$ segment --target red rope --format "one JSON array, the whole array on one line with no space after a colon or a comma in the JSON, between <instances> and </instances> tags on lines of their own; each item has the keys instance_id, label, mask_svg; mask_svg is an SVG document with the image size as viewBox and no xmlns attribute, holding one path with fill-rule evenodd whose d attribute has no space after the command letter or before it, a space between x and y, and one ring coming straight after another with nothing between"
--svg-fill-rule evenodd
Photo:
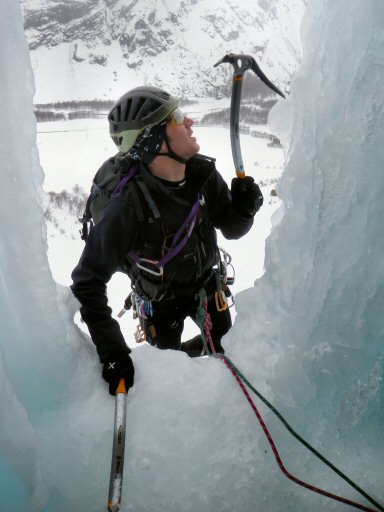
<instances>
[{"instance_id":1,"label":"red rope","mask_svg":"<svg viewBox=\"0 0 384 512\"><path fill-rule=\"evenodd\" d=\"M285 467L282 461L275 444L268 429L255 404L249 394L242 380L236 371L225 357L220 357L220 354L216 354L211 334L212 323L210 317L207 307L207 300L205 296L203 308L204 308L204 319L203 324L205 337L209 344L212 354L221 359L233 375L247 399L259 422L265 434L274 454L276 460L281 470L286 477L297 484L312 491L345 504L367 512L378 512L376 510L353 501L339 496L302 481L290 473Z\"/></svg>"},{"instance_id":2,"label":"red rope","mask_svg":"<svg viewBox=\"0 0 384 512\"><path fill-rule=\"evenodd\" d=\"M230 370L241 388L254 412L264 432L273 451L276 460L281 470L285 475L288 478L294 482L312 491L351 506L367 512L377 512L376 510L352 501L329 492L307 483L297 478L286 469L281 459L275 444L266 425L263 420L257 408L249 394L244 384L236 372L225 358L219 356L220 358Z\"/></svg>"},{"instance_id":3,"label":"red rope","mask_svg":"<svg viewBox=\"0 0 384 512\"><path fill-rule=\"evenodd\" d=\"M209 312L208 311L208 301L206 297L205 298L203 307L204 309L204 319L203 323L205 334L205 336L209 344L210 349L212 354L216 354L216 352L213 341L211 335L212 323Z\"/></svg>"}]
</instances>

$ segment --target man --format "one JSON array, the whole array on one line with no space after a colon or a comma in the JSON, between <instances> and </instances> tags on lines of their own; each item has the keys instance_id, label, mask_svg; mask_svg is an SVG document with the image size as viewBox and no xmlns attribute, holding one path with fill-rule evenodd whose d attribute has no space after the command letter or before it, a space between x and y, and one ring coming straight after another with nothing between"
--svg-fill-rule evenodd
<instances>
[{"instance_id":1,"label":"man","mask_svg":"<svg viewBox=\"0 0 384 512\"><path fill-rule=\"evenodd\" d=\"M130 276L133 290L133 301L147 341L161 349L183 350L191 356L200 355L203 349L202 337L198 336L184 343L180 341L186 316L196 319L198 303L196 294L202 289L206 290L208 311L212 324L211 335L216 352L224 353L220 340L232 325L228 308L218 307L215 298L218 284L218 274L212 270L217 263L218 252L215 229L220 229L227 239L237 239L247 233L252 225L254 215L262 205L263 199L259 188L250 177L232 179L231 192L215 167L214 160L197 154L200 148L192 130L193 121L179 110L179 100L157 87L139 87L130 91L117 101L109 115L110 133L120 153L103 164L109 166L124 166L136 175L108 201L100 218L91 231L81 258L72 275L73 280L72 291L81 303L81 314L88 327L103 367L102 375L109 384L109 392L114 395L121 377L130 388L134 380L134 367L118 323L112 318L106 294L106 284L116 270L123 270Z\"/></svg>"}]
</instances>

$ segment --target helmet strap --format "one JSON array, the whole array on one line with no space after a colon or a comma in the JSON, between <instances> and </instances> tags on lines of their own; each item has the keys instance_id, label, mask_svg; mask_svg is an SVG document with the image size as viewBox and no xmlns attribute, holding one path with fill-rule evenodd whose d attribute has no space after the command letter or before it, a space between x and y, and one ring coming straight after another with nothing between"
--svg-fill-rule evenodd
<instances>
[{"instance_id":1,"label":"helmet strap","mask_svg":"<svg viewBox=\"0 0 384 512\"><path fill-rule=\"evenodd\" d=\"M165 129L164 132L164 140L166 144L167 148L167 152L161 152L156 155L161 156L167 156L183 164L186 164L189 160L182 157L181 157L174 152L171 147L169 138L167 133Z\"/></svg>"}]
</instances>

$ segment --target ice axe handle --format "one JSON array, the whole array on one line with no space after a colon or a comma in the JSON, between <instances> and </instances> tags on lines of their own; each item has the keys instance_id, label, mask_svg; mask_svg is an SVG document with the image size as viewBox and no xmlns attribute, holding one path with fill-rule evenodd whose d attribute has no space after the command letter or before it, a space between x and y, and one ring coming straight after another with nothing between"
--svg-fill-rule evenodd
<instances>
[{"instance_id":1,"label":"ice axe handle","mask_svg":"<svg viewBox=\"0 0 384 512\"><path fill-rule=\"evenodd\" d=\"M121 379L116 391L115 406L114 428L114 432L109 489L107 508L109 512L116 512L120 509L121 503L124 464L125 446L126 420L126 403L127 391L124 379Z\"/></svg>"},{"instance_id":2,"label":"ice axe handle","mask_svg":"<svg viewBox=\"0 0 384 512\"><path fill-rule=\"evenodd\" d=\"M239 124L240 103L242 90L243 78L243 74L247 69L251 69L252 63L250 57L243 55L227 54L213 66L216 67L223 63L230 63L234 67L232 91L231 96L230 119L230 135L232 155L237 177L244 178L245 174L240 145Z\"/></svg>"},{"instance_id":3,"label":"ice axe handle","mask_svg":"<svg viewBox=\"0 0 384 512\"><path fill-rule=\"evenodd\" d=\"M238 75L234 74L231 100L230 119L230 137L233 160L237 177L241 178L245 178L245 173L241 150L240 141L239 120L240 102L242 90L243 79L243 75Z\"/></svg>"}]
</instances>

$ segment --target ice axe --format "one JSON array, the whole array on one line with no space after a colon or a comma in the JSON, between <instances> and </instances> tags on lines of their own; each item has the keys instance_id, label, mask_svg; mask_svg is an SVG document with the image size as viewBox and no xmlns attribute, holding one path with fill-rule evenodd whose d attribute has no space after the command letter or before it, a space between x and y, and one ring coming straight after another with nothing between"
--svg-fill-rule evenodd
<instances>
[{"instance_id":1,"label":"ice axe","mask_svg":"<svg viewBox=\"0 0 384 512\"><path fill-rule=\"evenodd\" d=\"M230 133L232 153L236 174L240 178L244 178L245 176L241 151L239 135L239 120L240 102L242 89L243 77L245 71L250 70L254 71L261 81L265 83L272 90L284 98L285 96L265 75L260 68L252 56L240 54L227 54L213 66L215 67L223 63L229 63L234 66L233 83L231 98L230 115Z\"/></svg>"},{"instance_id":2,"label":"ice axe","mask_svg":"<svg viewBox=\"0 0 384 512\"><path fill-rule=\"evenodd\" d=\"M111 466L109 491L107 507L108 512L115 512L119 511L121 505L121 501L123 478L125 443L126 419L126 402L127 392L124 379L121 379L118 387L116 391L114 423L114 433Z\"/></svg>"}]
</instances>

